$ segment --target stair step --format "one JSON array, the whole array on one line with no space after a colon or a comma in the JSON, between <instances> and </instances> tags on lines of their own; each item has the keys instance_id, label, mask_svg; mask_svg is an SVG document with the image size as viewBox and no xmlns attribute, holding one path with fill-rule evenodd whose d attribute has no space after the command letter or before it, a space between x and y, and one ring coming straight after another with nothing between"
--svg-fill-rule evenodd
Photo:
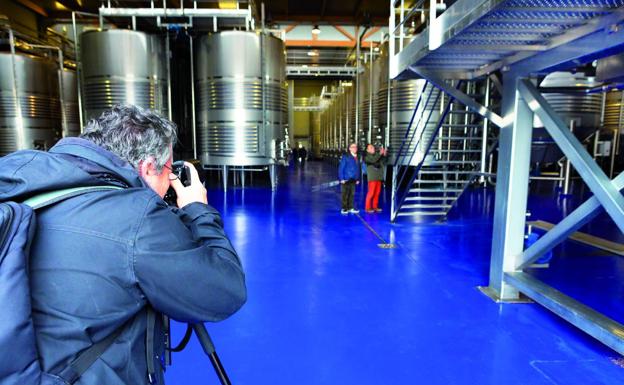
<instances>
[{"instance_id":1,"label":"stair step","mask_svg":"<svg viewBox=\"0 0 624 385\"><path fill-rule=\"evenodd\" d=\"M416 180L415 179L414 184L462 184L466 182L465 180Z\"/></svg>"},{"instance_id":2,"label":"stair step","mask_svg":"<svg viewBox=\"0 0 624 385\"><path fill-rule=\"evenodd\" d=\"M481 161L477 160L457 161L450 160L452 161L450 161L434 160L431 162L437 165L448 164L448 165L465 164L471 164L478 163Z\"/></svg>"},{"instance_id":3,"label":"stair step","mask_svg":"<svg viewBox=\"0 0 624 385\"><path fill-rule=\"evenodd\" d=\"M455 127L459 128L472 127L480 127L483 125L481 124L443 124L442 127Z\"/></svg>"},{"instance_id":4,"label":"stair step","mask_svg":"<svg viewBox=\"0 0 624 385\"><path fill-rule=\"evenodd\" d=\"M447 153L481 153L481 151L479 150L449 150L441 149L443 150L437 149L433 149L433 147L430 151L430 152Z\"/></svg>"},{"instance_id":5,"label":"stair step","mask_svg":"<svg viewBox=\"0 0 624 385\"><path fill-rule=\"evenodd\" d=\"M435 196L409 196L405 198L406 203L408 201L445 201L456 200L456 196L447 197Z\"/></svg>"},{"instance_id":6,"label":"stair step","mask_svg":"<svg viewBox=\"0 0 624 385\"><path fill-rule=\"evenodd\" d=\"M444 212L425 212L415 211L413 212L400 212L396 215L399 216L444 216L448 213Z\"/></svg>"},{"instance_id":7,"label":"stair step","mask_svg":"<svg viewBox=\"0 0 624 385\"><path fill-rule=\"evenodd\" d=\"M408 190L411 193L418 192L439 193L459 193L463 191L463 189L430 189L416 188L412 188Z\"/></svg>"},{"instance_id":8,"label":"stair step","mask_svg":"<svg viewBox=\"0 0 624 385\"><path fill-rule=\"evenodd\" d=\"M472 141L477 140L482 140L482 138L480 137L472 137L452 136L450 137L446 136L439 136L435 139L438 140L468 140Z\"/></svg>"},{"instance_id":9,"label":"stair step","mask_svg":"<svg viewBox=\"0 0 624 385\"><path fill-rule=\"evenodd\" d=\"M473 174L477 172L478 171L467 171L459 170L461 171L446 170L426 169L421 169L420 172L422 174Z\"/></svg>"},{"instance_id":10,"label":"stair step","mask_svg":"<svg viewBox=\"0 0 624 385\"><path fill-rule=\"evenodd\" d=\"M433 209L443 209L452 207L451 205L445 204L406 204L401 207L401 209L414 209L418 208Z\"/></svg>"}]
</instances>

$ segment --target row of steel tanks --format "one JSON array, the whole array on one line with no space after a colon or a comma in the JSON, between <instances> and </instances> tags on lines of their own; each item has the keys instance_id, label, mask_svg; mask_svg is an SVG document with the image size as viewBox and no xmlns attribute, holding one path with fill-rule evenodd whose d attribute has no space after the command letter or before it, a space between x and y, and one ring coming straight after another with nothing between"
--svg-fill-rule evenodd
<instances>
[{"instance_id":1,"label":"row of steel tanks","mask_svg":"<svg viewBox=\"0 0 624 385\"><path fill-rule=\"evenodd\" d=\"M380 55L375 60L364 63L362 72L352 87L336 87L333 93L333 97L327 108L321 114L321 133L319 145L325 157L336 158L346 151L349 143L356 142L362 151L367 144L388 147L390 156L389 162L395 163L397 153L414 153L414 156L400 157L399 161L400 165L418 164L425 155L427 139L433 132L440 115L441 93L433 86L426 86L424 79L388 80L388 61L386 47L382 47ZM405 135L413 115L418 100L422 100L412 125L418 129L414 135Z\"/></svg>"},{"instance_id":2,"label":"row of steel tanks","mask_svg":"<svg viewBox=\"0 0 624 385\"><path fill-rule=\"evenodd\" d=\"M287 104L284 43L271 35L241 31L225 31L198 37L195 46L194 55L197 134L197 153L204 165L234 165L238 166L275 164L282 158L287 120ZM133 104L150 109L166 117L170 116L170 82L167 65L168 54L164 37L131 30L112 29L87 31L80 36L80 58L82 102L84 121L97 117L104 111L117 104ZM65 110L61 110L58 65L49 59L22 54L1 53L0 58L0 155L26 148L48 149L61 137L78 135L80 131L77 78L75 71L63 70L62 92Z\"/></svg>"}]
</instances>

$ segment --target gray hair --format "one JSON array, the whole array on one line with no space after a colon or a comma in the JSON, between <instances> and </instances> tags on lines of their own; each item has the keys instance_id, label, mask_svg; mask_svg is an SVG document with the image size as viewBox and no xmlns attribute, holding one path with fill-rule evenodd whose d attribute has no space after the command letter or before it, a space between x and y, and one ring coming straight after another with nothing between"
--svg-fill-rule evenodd
<instances>
[{"instance_id":1,"label":"gray hair","mask_svg":"<svg viewBox=\"0 0 624 385\"><path fill-rule=\"evenodd\" d=\"M171 155L171 147L177 140L175 124L157 114L153 111L132 105L122 105L118 104L111 109L102 113L100 117L89 121L80 137L89 140L102 147L114 153L138 169L140 162L144 161L151 157L155 159L156 170L161 171Z\"/></svg>"}]
</instances>

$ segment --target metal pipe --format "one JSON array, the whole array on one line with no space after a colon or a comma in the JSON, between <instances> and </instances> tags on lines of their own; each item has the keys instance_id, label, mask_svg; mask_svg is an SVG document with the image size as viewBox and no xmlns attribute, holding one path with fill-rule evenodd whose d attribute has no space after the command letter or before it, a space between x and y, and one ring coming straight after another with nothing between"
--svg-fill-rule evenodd
<instances>
[{"instance_id":1,"label":"metal pipe","mask_svg":"<svg viewBox=\"0 0 624 385\"><path fill-rule=\"evenodd\" d=\"M399 47L399 51L401 51L403 50L404 40L404 36L405 36L404 32L404 28L401 28L399 36L400 36ZM404 0L401 0L400 7L400 21L403 22L404 18Z\"/></svg>"},{"instance_id":2,"label":"metal pipe","mask_svg":"<svg viewBox=\"0 0 624 385\"><path fill-rule=\"evenodd\" d=\"M357 38L356 47L356 76L355 99L356 97L355 104L355 144L360 143L358 142L359 136L359 99L360 79L359 75L360 69L360 39L361 35Z\"/></svg>"},{"instance_id":3,"label":"metal pipe","mask_svg":"<svg viewBox=\"0 0 624 385\"><path fill-rule=\"evenodd\" d=\"M168 112L168 117L171 122L173 120L172 113L173 108L172 107L172 92L171 85L172 81L171 76L171 57L169 35L169 29L167 28L165 49L167 57L167 90Z\"/></svg>"},{"instance_id":4,"label":"metal pipe","mask_svg":"<svg viewBox=\"0 0 624 385\"><path fill-rule=\"evenodd\" d=\"M389 36L388 69L388 127L390 121L389 117L390 111L390 81L391 77L390 74L393 73L393 64L395 52L395 48L396 38L394 28L395 30L395 18L394 1L391 1L390 7L389 26Z\"/></svg>"},{"instance_id":5,"label":"metal pipe","mask_svg":"<svg viewBox=\"0 0 624 385\"><path fill-rule=\"evenodd\" d=\"M265 26L265 6L263 1L261 4L261 26L262 32L264 32Z\"/></svg>"},{"instance_id":6,"label":"metal pipe","mask_svg":"<svg viewBox=\"0 0 624 385\"><path fill-rule=\"evenodd\" d=\"M15 40L13 30L10 28L8 28L12 64L13 76L13 95L15 103L16 116L17 138L18 142L17 144L17 148L24 148L24 140L23 125L21 105L19 101L19 95L17 77L15 44Z\"/></svg>"},{"instance_id":7,"label":"metal pipe","mask_svg":"<svg viewBox=\"0 0 624 385\"><path fill-rule=\"evenodd\" d=\"M77 91L80 131L82 134L84 125L84 119L82 107L82 101L81 78L81 63L78 46L78 42L76 24L76 16L77 12L73 11L72 14L72 22L74 42L74 51L77 65L76 66Z\"/></svg>"},{"instance_id":8,"label":"metal pipe","mask_svg":"<svg viewBox=\"0 0 624 385\"><path fill-rule=\"evenodd\" d=\"M563 185L563 195L569 195L570 186L570 182L571 166L569 158L566 158L565 167L565 171ZM572 119L569 124L570 130L572 132L574 132L575 121Z\"/></svg>"},{"instance_id":9,"label":"metal pipe","mask_svg":"<svg viewBox=\"0 0 624 385\"><path fill-rule=\"evenodd\" d=\"M373 73L374 69L373 54L373 47L370 43L370 59L369 82L369 121L367 137L367 142L372 143L373 118L373 109L372 111L373 104L372 95Z\"/></svg>"},{"instance_id":10,"label":"metal pipe","mask_svg":"<svg viewBox=\"0 0 624 385\"><path fill-rule=\"evenodd\" d=\"M613 134L612 153L610 169L610 176L612 179L615 171L615 159L619 151L620 133L621 126L624 119L624 92L622 92L620 102L620 110L618 122L619 123L615 129Z\"/></svg>"},{"instance_id":11,"label":"metal pipe","mask_svg":"<svg viewBox=\"0 0 624 385\"><path fill-rule=\"evenodd\" d=\"M610 172L609 174L610 178L613 178L614 173L615 169L615 161L617 150L618 145L619 147L619 134L618 129L614 129L613 132L613 136L611 150Z\"/></svg>"},{"instance_id":12,"label":"metal pipe","mask_svg":"<svg viewBox=\"0 0 624 385\"><path fill-rule=\"evenodd\" d=\"M265 152L267 129L267 121L268 117L267 112L267 86L266 82L267 78L267 71L266 60L264 52L266 51L265 47L266 43L265 18L265 5L263 1L261 4L261 23L262 28L260 36L260 46L261 76L262 104L262 131L260 145L261 152ZM273 153L274 158L277 158L277 154Z\"/></svg>"},{"instance_id":13,"label":"metal pipe","mask_svg":"<svg viewBox=\"0 0 624 385\"><path fill-rule=\"evenodd\" d=\"M192 8L171 9L163 8L106 8L102 7L98 9L100 18L105 17L185 17L202 17L209 18L213 17L222 18L246 18L249 12L248 10L234 9L214 9Z\"/></svg>"},{"instance_id":14,"label":"metal pipe","mask_svg":"<svg viewBox=\"0 0 624 385\"><path fill-rule=\"evenodd\" d=\"M564 181L565 179L565 177L546 177L536 176L532 176L531 175L530 180L535 180L554 181Z\"/></svg>"},{"instance_id":15,"label":"metal pipe","mask_svg":"<svg viewBox=\"0 0 624 385\"><path fill-rule=\"evenodd\" d=\"M191 111L192 117L192 138L194 158L197 159L197 153L198 155L197 146L196 128L195 93L194 68L194 58L193 37L189 34L190 54L190 65L191 87L191 101L192 107Z\"/></svg>"},{"instance_id":16,"label":"metal pipe","mask_svg":"<svg viewBox=\"0 0 624 385\"><path fill-rule=\"evenodd\" d=\"M483 122L482 137L482 145L481 160L480 169L481 173L485 173L486 169L487 155L487 145L488 129L489 123L487 118L484 118ZM488 76L486 80L485 91L485 97L484 106L489 109L490 105L490 77ZM483 184L486 182L486 177L482 175L480 178L480 183Z\"/></svg>"}]
</instances>

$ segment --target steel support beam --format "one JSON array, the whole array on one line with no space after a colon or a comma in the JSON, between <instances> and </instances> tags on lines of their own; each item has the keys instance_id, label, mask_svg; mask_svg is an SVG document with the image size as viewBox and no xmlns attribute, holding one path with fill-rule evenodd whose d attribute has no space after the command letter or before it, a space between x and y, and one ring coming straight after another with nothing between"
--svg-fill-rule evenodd
<instances>
[{"instance_id":1,"label":"steel support beam","mask_svg":"<svg viewBox=\"0 0 624 385\"><path fill-rule=\"evenodd\" d=\"M247 18L251 12L247 9L220 9L214 8L210 9L196 8L114 8L100 7L99 14L104 17L129 17L133 16L138 17L201 17L211 18L213 17L222 18Z\"/></svg>"},{"instance_id":2,"label":"steel support beam","mask_svg":"<svg viewBox=\"0 0 624 385\"><path fill-rule=\"evenodd\" d=\"M526 273L518 272L505 274L505 281L509 284L517 288L523 293L541 305L545 307L593 337L619 353L624 355L624 325L617 322L556 290Z\"/></svg>"},{"instance_id":3,"label":"steel support beam","mask_svg":"<svg viewBox=\"0 0 624 385\"><path fill-rule=\"evenodd\" d=\"M505 272L514 272L518 264L517 260L524 250L524 235L528 194L529 168L531 148L533 114L517 90L516 85L518 79L505 76L502 110L504 123L500 130L498 167L495 199L494 228L491 257L489 284L489 289L501 300L516 300L519 295L517 289L505 282L504 277Z\"/></svg>"},{"instance_id":4,"label":"steel support beam","mask_svg":"<svg viewBox=\"0 0 624 385\"><path fill-rule=\"evenodd\" d=\"M554 37L548 44L548 49L542 52L520 52L484 67L475 70L473 76L478 77L494 72L499 69L509 67L514 76L526 76L532 73L545 73L552 72L552 68L562 69L569 67L575 67L615 53L624 45L624 30L620 25L624 20L624 8L620 8L605 16L595 18L558 36ZM569 21L562 17L561 21Z\"/></svg>"},{"instance_id":5,"label":"steel support beam","mask_svg":"<svg viewBox=\"0 0 624 385\"><path fill-rule=\"evenodd\" d=\"M524 251L518 261L517 270L521 270L527 267L557 245L567 239L571 234L575 232L602 212L602 206L596 197L592 197L567 216L558 224L535 242L534 244ZM617 190L624 189L624 172L615 178L612 183Z\"/></svg>"},{"instance_id":6,"label":"steel support beam","mask_svg":"<svg viewBox=\"0 0 624 385\"><path fill-rule=\"evenodd\" d=\"M504 123L503 118L486 107L477 102L472 98L464 93L460 90L454 87L449 87L442 78L431 72L418 67L410 66L409 69L419 76L428 80L441 90L453 97L458 101L468 107L476 113L485 118L490 120L494 124L499 127L503 127Z\"/></svg>"},{"instance_id":7,"label":"steel support beam","mask_svg":"<svg viewBox=\"0 0 624 385\"><path fill-rule=\"evenodd\" d=\"M526 80L521 80L518 84L519 90L533 112L538 115L548 132L572 164L621 231L624 231L624 197L620 194L619 190L612 185L610 180L578 140L539 92L536 87Z\"/></svg>"}]
</instances>

